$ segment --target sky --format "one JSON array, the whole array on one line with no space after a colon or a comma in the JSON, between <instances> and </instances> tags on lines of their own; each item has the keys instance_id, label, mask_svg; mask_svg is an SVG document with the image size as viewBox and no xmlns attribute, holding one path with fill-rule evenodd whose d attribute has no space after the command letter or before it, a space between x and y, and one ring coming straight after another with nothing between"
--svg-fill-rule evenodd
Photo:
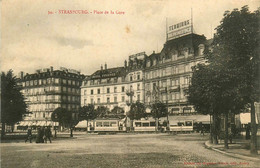
<instances>
[{"instance_id":1,"label":"sky","mask_svg":"<svg viewBox=\"0 0 260 168\"><path fill-rule=\"evenodd\" d=\"M241 9L242 6L248 5L251 12L259 8L260 0L145 0L141 1L135 0L90 0L86 1L80 0L66 0L62 1L54 0L31 0L15 1L1 0L1 46L0 67L1 71L7 71L12 68L16 75L21 71L28 73L34 73L37 69L48 68L52 66L56 69L63 67L77 70L86 75L89 75L100 69L101 65L107 63L107 67L110 68L124 65L124 60L128 60L128 56L134 54L145 51L148 56L154 51L157 52L161 51L166 40L166 17L168 21L168 25L175 24L190 19L192 10L194 30L196 34L205 35L209 40L213 35L215 28L219 25L225 11L227 10L231 11L235 8ZM60 10L81 10L88 11L90 14L62 14ZM103 14L98 14L94 11L103 11ZM104 14L106 10L109 14Z\"/></svg>"}]
</instances>

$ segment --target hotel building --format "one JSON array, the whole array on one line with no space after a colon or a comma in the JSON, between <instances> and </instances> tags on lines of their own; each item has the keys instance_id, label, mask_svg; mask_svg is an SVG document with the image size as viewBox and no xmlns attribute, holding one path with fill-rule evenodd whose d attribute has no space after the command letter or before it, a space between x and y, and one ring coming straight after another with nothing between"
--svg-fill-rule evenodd
<instances>
[{"instance_id":1,"label":"hotel building","mask_svg":"<svg viewBox=\"0 0 260 168\"><path fill-rule=\"evenodd\" d=\"M137 101L144 102L143 68L146 55L144 52L129 56L128 66L126 60L124 67L108 68L106 63L103 69L101 65L101 69L97 71L88 77L85 78L82 84L81 89L81 106L83 106L94 103L95 107L101 106L105 106L111 110L117 106L123 108L125 112L129 111L129 106L131 102L135 102Z\"/></svg>"},{"instance_id":2,"label":"hotel building","mask_svg":"<svg viewBox=\"0 0 260 168\"><path fill-rule=\"evenodd\" d=\"M75 70L64 68L60 68L59 70L55 70L51 67L45 69L37 70L36 73L30 74L23 74L23 72L20 73L20 78L19 83L22 87L21 91L25 97L26 102L28 106L28 109L31 114L25 117L23 121L18 126L37 126L52 125L51 119L51 115L54 110L59 107L65 108L70 111L76 111L80 106L80 88L82 80L86 77L79 72Z\"/></svg>"}]
</instances>

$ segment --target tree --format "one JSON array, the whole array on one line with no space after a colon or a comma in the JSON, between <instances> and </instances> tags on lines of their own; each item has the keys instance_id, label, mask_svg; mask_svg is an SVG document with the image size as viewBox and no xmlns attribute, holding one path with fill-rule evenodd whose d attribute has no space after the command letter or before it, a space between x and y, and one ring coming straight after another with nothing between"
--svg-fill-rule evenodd
<instances>
[{"instance_id":1,"label":"tree","mask_svg":"<svg viewBox=\"0 0 260 168\"><path fill-rule=\"evenodd\" d=\"M243 108L245 104L241 96L241 94L237 93L234 83L236 75L233 75L234 73L225 68L219 65L217 66L213 63L207 65L203 64L199 64L193 67L193 75L191 79L191 84L188 92L189 94L188 99L189 103L193 104L196 111L203 114L209 114L213 116L213 129L211 129L211 138L215 144L218 142L217 138L219 127L219 120L220 114L224 114L226 118L225 119L227 122L227 116L231 109L233 113L239 113ZM228 133L226 132L225 141L225 145L227 149L228 147L227 141L228 137ZM227 132L227 123L225 122L225 127ZM231 74L235 77L231 77L230 75Z\"/></svg>"},{"instance_id":2,"label":"tree","mask_svg":"<svg viewBox=\"0 0 260 168\"><path fill-rule=\"evenodd\" d=\"M88 131L88 124L89 120L94 120L97 116L97 114L94 108L94 105L93 104L89 104L89 105L81 107L79 111L79 116L80 120L86 120L87 122L87 133Z\"/></svg>"},{"instance_id":3,"label":"tree","mask_svg":"<svg viewBox=\"0 0 260 168\"><path fill-rule=\"evenodd\" d=\"M152 117L156 120L156 128L155 126L156 131L158 131L159 119L159 118L164 117L166 117L168 114L168 110L166 104L165 104L161 102L158 101L153 104L152 105L151 113Z\"/></svg>"},{"instance_id":4,"label":"tree","mask_svg":"<svg viewBox=\"0 0 260 168\"><path fill-rule=\"evenodd\" d=\"M104 118L108 117L109 111L109 109L107 107L103 106L98 106L96 110L96 113L97 117L102 118Z\"/></svg>"},{"instance_id":5,"label":"tree","mask_svg":"<svg viewBox=\"0 0 260 168\"><path fill-rule=\"evenodd\" d=\"M123 108L116 106L111 110L111 113L110 111L109 116L113 118L117 118L121 119L125 117L125 112Z\"/></svg>"},{"instance_id":6,"label":"tree","mask_svg":"<svg viewBox=\"0 0 260 168\"><path fill-rule=\"evenodd\" d=\"M14 71L10 70L6 73L2 72L1 77L1 113L2 133L1 131L2 138L5 134L5 124L12 125L22 120L25 115L28 114L27 110L27 106L25 102L25 99L21 92L20 93L21 89L22 88L17 85L17 79L14 75L13 77L13 72Z\"/></svg>"},{"instance_id":7,"label":"tree","mask_svg":"<svg viewBox=\"0 0 260 168\"><path fill-rule=\"evenodd\" d=\"M249 12L248 6L241 7L241 10L235 9L232 12L226 11L220 25L216 29L216 33L214 37L212 48L213 50L212 54L209 54L209 62L213 64L217 67L225 68L221 71L224 71L223 75L225 75L229 81L232 81L232 89L223 95L227 97L237 93L236 100L242 100L244 106L246 102L247 103L251 104L251 129L252 133L251 140L251 146L250 150L252 154L257 154L256 137L257 129L255 119L255 113L254 102L260 101L259 100L260 91L259 86L260 65L259 50L259 28L260 10L253 12ZM226 102L225 104L231 104L235 102L235 100L229 99L233 101ZM236 104L233 109L239 109L238 107L242 105Z\"/></svg>"},{"instance_id":8,"label":"tree","mask_svg":"<svg viewBox=\"0 0 260 168\"><path fill-rule=\"evenodd\" d=\"M145 117L147 116L146 109L145 105L142 103L138 101L136 103L132 103L130 107L130 110L127 116L129 117L132 123L132 128L133 126L133 120L140 120L140 119Z\"/></svg>"},{"instance_id":9,"label":"tree","mask_svg":"<svg viewBox=\"0 0 260 168\"><path fill-rule=\"evenodd\" d=\"M59 107L57 108L53 111L53 112L51 116L52 121L57 122L59 122L59 124L62 128L67 126L71 127L72 113L72 112L67 110L67 109Z\"/></svg>"}]
</instances>

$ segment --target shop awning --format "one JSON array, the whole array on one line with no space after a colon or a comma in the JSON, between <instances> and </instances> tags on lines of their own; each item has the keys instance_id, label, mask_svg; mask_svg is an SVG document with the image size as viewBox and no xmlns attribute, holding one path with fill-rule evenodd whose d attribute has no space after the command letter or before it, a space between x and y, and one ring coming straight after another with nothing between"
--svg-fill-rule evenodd
<instances>
[{"instance_id":1,"label":"shop awning","mask_svg":"<svg viewBox=\"0 0 260 168\"><path fill-rule=\"evenodd\" d=\"M74 127L77 128L87 128L87 121L85 120L81 121Z\"/></svg>"}]
</instances>

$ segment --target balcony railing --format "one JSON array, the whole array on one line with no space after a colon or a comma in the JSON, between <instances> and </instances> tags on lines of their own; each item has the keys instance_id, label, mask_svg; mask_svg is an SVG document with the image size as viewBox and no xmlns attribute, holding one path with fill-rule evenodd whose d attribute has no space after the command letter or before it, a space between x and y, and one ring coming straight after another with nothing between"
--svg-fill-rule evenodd
<instances>
[{"instance_id":1,"label":"balcony railing","mask_svg":"<svg viewBox=\"0 0 260 168\"><path fill-rule=\"evenodd\" d=\"M169 92L179 92L180 90L180 86L178 85L174 86L171 86L169 90L171 91Z\"/></svg>"}]
</instances>

